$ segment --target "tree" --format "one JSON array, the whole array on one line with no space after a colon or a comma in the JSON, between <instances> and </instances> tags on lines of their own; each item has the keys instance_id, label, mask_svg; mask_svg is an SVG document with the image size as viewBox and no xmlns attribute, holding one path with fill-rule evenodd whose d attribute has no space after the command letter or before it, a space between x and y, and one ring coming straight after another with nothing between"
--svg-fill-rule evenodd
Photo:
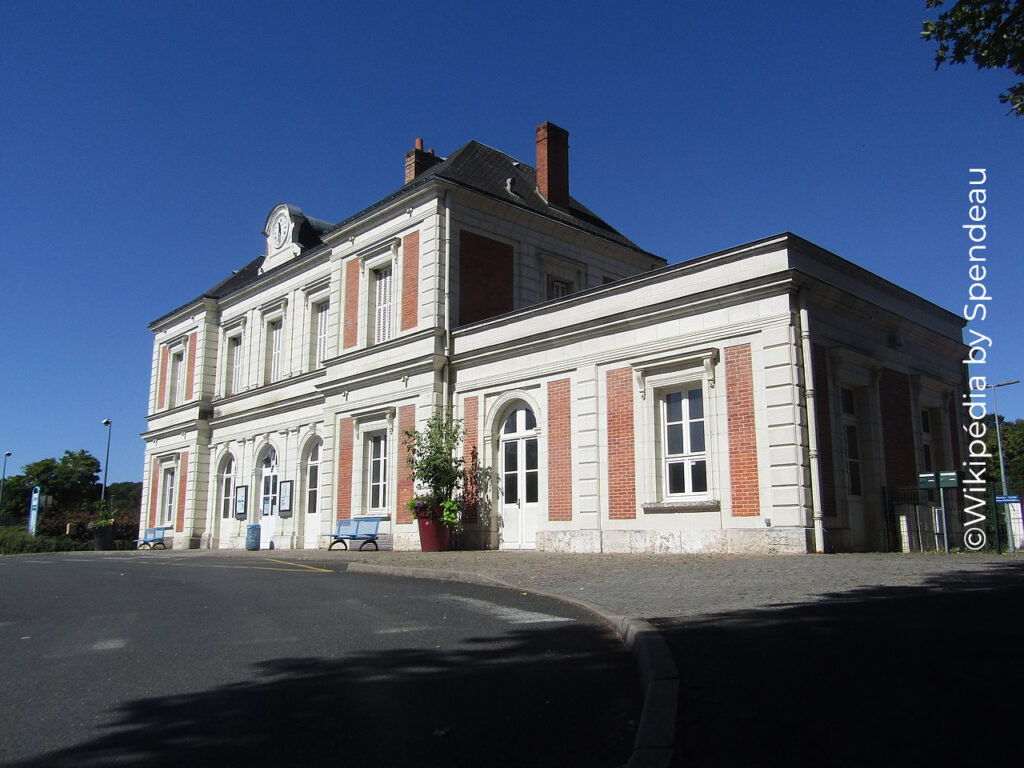
<instances>
[{"instance_id":1,"label":"tree","mask_svg":"<svg viewBox=\"0 0 1024 768\"><path fill-rule=\"evenodd\" d=\"M922 38L939 43L935 57L936 69L946 62L962 64L970 59L981 69L1008 69L1016 75L1024 75L1024 9L1018 0L958 0L950 9L942 12L936 20L923 21ZM1011 106L1010 112L1019 117L1024 115L1024 79L999 96L1000 101ZM944 6L944 0L925 0L928 9Z\"/></svg>"},{"instance_id":2,"label":"tree","mask_svg":"<svg viewBox=\"0 0 1024 768\"><path fill-rule=\"evenodd\" d=\"M1010 487L1010 493L1014 493L1013 487L1019 487L1024 480L1024 420L1007 421L1000 415L1000 428L1007 483ZM989 481L1000 485L1001 476L994 417L990 414L984 418L987 429L985 440L987 449L991 456L988 462L987 471Z\"/></svg>"},{"instance_id":3,"label":"tree","mask_svg":"<svg viewBox=\"0 0 1024 768\"><path fill-rule=\"evenodd\" d=\"M76 452L66 451L61 459L47 458L25 465L23 473L30 487L38 485L42 494L51 496L55 510L64 511L79 507L83 502L98 499L102 490L98 480L101 462L86 451L80 450Z\"/></svg>"}]
</instances>

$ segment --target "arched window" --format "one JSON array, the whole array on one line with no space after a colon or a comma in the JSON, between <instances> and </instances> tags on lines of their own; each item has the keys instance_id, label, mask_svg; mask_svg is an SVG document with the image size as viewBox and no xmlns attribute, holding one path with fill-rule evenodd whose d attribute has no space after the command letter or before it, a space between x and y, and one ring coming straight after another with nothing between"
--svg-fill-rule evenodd
<instances>
[{"instance_id":1,"label":"arched window","mask_svg":"<svg viewBox=\"0 0 1024 768\"><path fill-rule=\"evenodd\" d=\"M502 525L501 544L502 548L534 548L539 514L539 489L540 473L538 432L535 414L526 404L520 403L506 416L502 426L499 445L500 455L500 484Z\"/></svg>"},{"instance_id":2,"label":"arched window","mask_svg":"<svg viewBox=\"0 0 1024 768\"><path fill-rule=\"evenodd\" d=\"M320 499L320 467L322 443L319 439L311 446L306 463L305 479L306 499L306 513L311 514L318 512Z\"/></svg>"},{"instance_id":3,"label":"arched window","mask_svg":"<svg viewBox=\"0 0 1024 768\"><path fill-rule=\"evenodd\" d=\"M261 465L261 496L260 509L263 516L273 515L277 513L278 495L278 465L276 449L270 448L267 453Z\"/></svg>"},{"instance_id":4,"label":"arched window","mask_svg":"<svg viewBox=\"0 0 1024 768\"><path fill-rule=\"evenodd\" d=\"M228 454L222 462L222 466L218 482L218 488L219 500L223 519L228 519L232 516L233 508L233 498L235 482L236 463L233 455Z\"/></svg>"}]
</instances>

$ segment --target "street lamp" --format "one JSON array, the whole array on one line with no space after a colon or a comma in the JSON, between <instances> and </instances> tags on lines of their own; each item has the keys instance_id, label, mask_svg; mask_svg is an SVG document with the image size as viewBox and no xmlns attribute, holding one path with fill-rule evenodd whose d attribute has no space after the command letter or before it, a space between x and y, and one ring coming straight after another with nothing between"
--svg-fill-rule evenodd
<instances>
[{"instance_id":1,"label":"street lamp","mask_svg":"<svg viewBox=\"0 0 1024 768\"><path fill-rule=\"evenodd\" d=\"M1001 436L996 389L1000 387L1018 384L1021 380L1013 380L984 386L993 390L993 408L997 438L997 447L999 455L1002 495L1008 495L1005 465ZM1007 528L1007 534L1010 540L1011 551L1017 548L1011 521L1009 506L1004 504Z\"/></svg>"},{"instance_id":2,"label":"street lamp","mask_svg":"<svg viewBox=\"0 0 1024 768\"><path fill-rule=\"evenodd\" d=\"M3 463L3 467L2 474L0 474L0 504L2 504L3 489L4 487L6 475L6 466L7 460L12 454L11 450L4 453Z\"/></svg>"},{"instance_id":3,"label":"street lamp","mask_svg":"<svg viewBox=\"0 0 1024 768\"><path fill-rule=\"evenodd\" d=\"M105 495L107 484L107 471L109 459L109 454L111 430L111 421L109 418L102 421L102 425L107 428L106 453L103 468L103 482L101 492L101 501L105 501Z\"/></svg>"}]
</instances>

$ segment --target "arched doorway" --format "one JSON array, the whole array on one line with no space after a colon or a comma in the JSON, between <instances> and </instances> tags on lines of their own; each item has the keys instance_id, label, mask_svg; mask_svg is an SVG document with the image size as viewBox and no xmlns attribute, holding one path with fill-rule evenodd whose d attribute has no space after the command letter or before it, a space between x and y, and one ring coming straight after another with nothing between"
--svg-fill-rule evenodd
<instances>
[{"instance_id":1,"label":"arched doorway","mask_svg":"<svg viewBox=\"0 0 1024 768\"><path fill-rule=\"evenodd\" d=\"M500 474L500 505L502 521L500 536L500 547L507 549L533 549L536 544L539 510L539 491L540 483L538 433L535 413L525 403L517 403L506 416L501 428L499 448Z\"/></svg>"}]
</instances>

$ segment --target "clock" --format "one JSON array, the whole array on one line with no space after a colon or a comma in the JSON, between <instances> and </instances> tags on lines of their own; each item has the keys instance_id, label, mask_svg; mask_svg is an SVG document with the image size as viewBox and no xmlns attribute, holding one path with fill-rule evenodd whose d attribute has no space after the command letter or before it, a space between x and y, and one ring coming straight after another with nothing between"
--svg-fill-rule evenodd
<instances>
[{"instance_id":1,"label":"clock","mask_svg":"<svg viewBox=\"0 0 1024 768\"><path fill-rule=\"evenodd\" d=\"M272 243L275 248L281 248L285 243L288 235L289 225L289 217L287 213L283 211L275 217L271 225L270 234Z\"/></svg>"}]
</instances>

